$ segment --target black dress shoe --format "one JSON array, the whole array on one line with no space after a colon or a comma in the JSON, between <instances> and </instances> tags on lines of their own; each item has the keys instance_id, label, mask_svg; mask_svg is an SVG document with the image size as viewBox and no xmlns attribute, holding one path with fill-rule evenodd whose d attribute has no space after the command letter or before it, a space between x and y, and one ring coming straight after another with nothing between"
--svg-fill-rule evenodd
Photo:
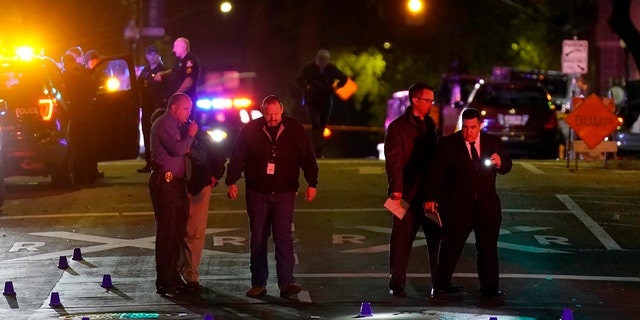
<instances>
[{"instance_id":1,"label":"black dress shoe","mask_svg":"<svg viewBox=\"0 0 640 320\"><path fill-rule=\"evenodd\" d=\"M459 292L462 288L462 286L458 286L450 284L444 288L432 288L430 294L432 298L438 298L443 296L446 294L451 294Z\"/></svg>"},{"instance_id":2,"label":"black dress shoe","mask_svg":"<svg viewBox=\"0 0 640 320\"><path fill-rule=\"evenodd\" d=\"M181 291L181 287L173 287L175 286L168 287L164 287L160 286L162 287L157 287L156 293L164 296L165 295L176 295L180 293Z\"/></svg>"},{"instance_id":3,"label":"black dress shoe","mask_svg":"<svg viewBox=\"0 0 640 320\"><path fill-rule=\"evenodd\" d=\"M500 298L504 296L506 294L502 291L500 290L496 290L494 291L481 291L481 298L486 299Z\"/></svg>"},{"instance_id":4,"label":"black dress shoe","mask_svg":"<svg viewBox=\"0 0 640 320\"><path fill-rule=\"evenodd\" d=\"M407 295L406 291L404 289L400 288L398 289L390 289L389 291L393 296L400 297L406 297Z\"/></svg>"}]
</instances>

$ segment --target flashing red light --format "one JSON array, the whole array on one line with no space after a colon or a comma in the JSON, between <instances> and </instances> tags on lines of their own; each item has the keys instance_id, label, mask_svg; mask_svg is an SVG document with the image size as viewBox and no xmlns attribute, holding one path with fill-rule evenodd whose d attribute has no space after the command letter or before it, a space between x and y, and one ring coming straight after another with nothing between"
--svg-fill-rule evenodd
<instances>
[{"instance_id":1,"label":"flashing red light","mask_svg":"<svg viewBox=\"0 0 640 320\"><path fill-rule=\"evenodd\" d=\"M242 109L250 107L252 104L252 100L247 98L237 98L233 100L233 103L236 108Z\"/></svg>"}]
</instances>

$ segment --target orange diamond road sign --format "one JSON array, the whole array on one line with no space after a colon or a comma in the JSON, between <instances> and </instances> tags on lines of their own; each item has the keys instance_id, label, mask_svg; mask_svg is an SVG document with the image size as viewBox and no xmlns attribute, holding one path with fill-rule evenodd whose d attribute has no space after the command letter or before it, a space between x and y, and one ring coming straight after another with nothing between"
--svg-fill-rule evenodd
<instances>
[{"instance_id":1,"label":"orange diamond road sign","mask_svg":"<svg viewBox=\"0 0 640 320\"><path fill-rule=\"evenodd\" d=\"M606 98L607 105L602 101L606 99L601 98L594 93L585 98L573 98L572 102L574 107L573 110L565 119L568 124L585 143L592 150L601 143L605 137L609 136L614 131L618 125L618 118L612 111L614 106L613 99Z\"/></svg>"}]
</instances>

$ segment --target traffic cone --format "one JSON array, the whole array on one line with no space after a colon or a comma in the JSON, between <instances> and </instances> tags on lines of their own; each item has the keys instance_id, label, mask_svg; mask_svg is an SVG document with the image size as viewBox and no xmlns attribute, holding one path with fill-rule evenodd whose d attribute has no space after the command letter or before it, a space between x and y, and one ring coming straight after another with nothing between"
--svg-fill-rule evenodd
<instances>
[{"instance_id":1,"label":"traffic cone","mask_svg":"<svg viewBox=\"0 0 640 320\"><path fill-rule=\"evenodd\" d=\"M5 284L4 288L3 295L7 296L11 296L16 295L12 281L6 281Z\"/></svg>"},{"instance_id":2,"label":"traffic cone","mask_svg":"<svg viewBox=\"0 0 640 320\"><path fill-rule=\"evenodd\" d=\"M105 274L104 273L102 282L101 287L106 288L108 289L113 287L112 280L111 281L111 277L109 274Z\"/></svg>"},{"instance_id":3,"label":"traffic cone","mask_svg":"<svg viewBox=\"0 0 640 320\"><path fill-rule=\"evenodd\" d=\"M69 263L68 265L67 257L65 256L60 256L59 259L58 268L61 269L65 269L69 268Z\"/></svg>"},{"instance_id":4,"label":"traffic cone","mask_svg":"<svg viewBox=\"0 0 640 320\"><path fill-rule=\"evenodd\" d=\"M369 317L373 316L373 315L370 302L362 302L361 305L359 316L360 317Z\"/></svg>"},{"instance_id":5,"label":"traffic cone","mask_svg":"<svg viewBox=\"0 0 640 320\"><path fill-rule=\"evenodd\" d=\"M80 248L74 248L72 260L76 261L80 261L83 260L82 253Z\"/></svg>"},{"instance_id":6,"label":"traffic cone","mask_svg":"<svg viewBox=\"0 0 640 320\"><path fill-rule=\"evenodd\" d=\"M211 314L207 314L205 315L203 320L214 320L214 316Z\"/></svg>"},{"instance_id":7,"label":"traffic cone","mask_svg":"<svg viewBox=\"0 0 640 320\"><path fill-rule=\"evenodd\" d=\"M52 291L49 305L53 307L57 307L62 306L62 303L60 301L59 293L57 292L53 292Z\"/></svg>"},{"instance_id":8,"label":"traffic cone","mask_svg":"<svg viewBox=\"0 0 640 320\"><path fill-rule=\"evenodd\" d=\"M561 320L573 320L572 309L568 308L564 308L566 309L563 309L563 314L562 312Z\"/></svg>"}]
</instances>

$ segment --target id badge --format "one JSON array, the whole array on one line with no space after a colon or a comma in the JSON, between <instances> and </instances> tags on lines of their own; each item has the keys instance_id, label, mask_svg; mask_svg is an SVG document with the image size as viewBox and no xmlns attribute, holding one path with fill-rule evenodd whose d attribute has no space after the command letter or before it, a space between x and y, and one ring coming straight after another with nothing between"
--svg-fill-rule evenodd
<instances>
[{"instance_id":1,"label":"id badge","mask_svg":"<svg viewBox=\"0 0 640 320\"><path fill-rule=\"evenodd\" d=\"M275 173L275 163L268 163L266 171L267 174L272 175Z\"/></svg>"}]
</instances>

